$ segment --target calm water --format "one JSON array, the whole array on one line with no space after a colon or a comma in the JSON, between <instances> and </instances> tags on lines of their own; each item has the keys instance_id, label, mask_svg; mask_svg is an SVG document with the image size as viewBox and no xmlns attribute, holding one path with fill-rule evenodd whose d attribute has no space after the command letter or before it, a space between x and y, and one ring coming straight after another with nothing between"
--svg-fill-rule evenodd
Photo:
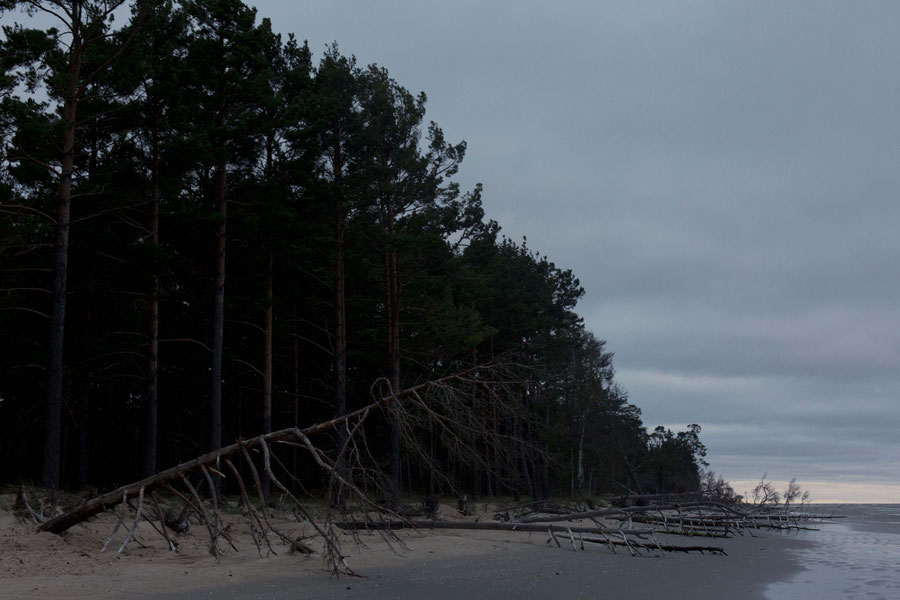
<instances>
[{"instance_id":1,"label":"calm water","mask_svg":"<svg viewBox=\"0 0 900 600\"><path fill-rule=\"evenodd\" d=\"M789 535L812 541L813 545L793 551L802 566L806 569L788 581L771 584L766 591L766 597L772 600L782 600L802 598L829 599L900 599L900 504L835 505L817 505L811 506L811 512L847 515L847 518L817 525L821 530Z\"/></svg>"}]
</instances>

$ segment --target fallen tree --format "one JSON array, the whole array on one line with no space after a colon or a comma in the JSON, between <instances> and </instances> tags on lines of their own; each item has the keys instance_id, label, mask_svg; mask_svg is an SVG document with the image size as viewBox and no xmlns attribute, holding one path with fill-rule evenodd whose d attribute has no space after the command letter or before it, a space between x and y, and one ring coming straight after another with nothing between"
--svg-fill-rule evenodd
<instances>
[{"instance_id":1,"label":"fallen tree","mask_svg":"<svg viewBox=\"0 0 900 600\"><path fill-rule=\"evenodd\" d=\"M393 393L386 381L376 381L372 388L374 402L347 415L303 428L293 427L246 439L202 455L151 476L87 500L59 515L55 510L28 510L39 530L59 534L99 513L119 508L119 518L103 547L104 551L123 525L126 533L118 552L128 547L140 522L148 522L173 549L176 545L167 531L175 523L186 523L186 516L192 514L207 530L211 555L223 554L222 541L236 549L236 545L222 519L217 479L230 479L238 489L254 543L259 553L274 553L273 540L280 540L293 551L312 552L306 540L295 539L274 525L262 491L264 476L292 504L297 519L309 523L324 543L324 561L333 570L352 574L340 549L339 532L335 530L333 513L374 523L387 518L398 519L396 494L369 454L362 427L369 416L386 408L399 415L411 449L421 451L412 432L425 426L438 433L456 455L475 462L482 460L476 444L490 438L498 447L490 449L494 457L503 457L514 445L504 436L491 435L478 413L487 407L509 417L522 418L517 405L520 395L513 388L516 382L508 365L494 364L476 367ZM329 479L334 497L325 519L314 519L299 498L283 482L295 477L279 460L272 447L277 444L285 444L304 449ZM180 516L168 515L161 507L157 492L164 491L184 504ZM343 440L343 445L330 454L312 441L330 431L341 434L333 437ZM253 486L248 485L235 462L240 459L250 472ZM255 489L258 502L251 501L251 489ZM23 506L28 506L23 490Z\"/></svg>"},{"instance_id":2,"label":"fallen tree","mask_svg":"<svg viewBox=\"0 0 900 600\"><path fill-rule=\"evenodd\" d=\"M488 430L485 413L499 418L522 419L517 377L506 366L494 364L476 367L394 393L384 380L372 385L373 402L344 416L303 428L292 427L241 440L112 491L88 499L60 514L56 497L52 496L33 508L22 489L15 508L38 524L38 530L59 534L104 511L117 510L117 521L102 547L105 552L121 529L124 533L117 552L123 552L134 539L139 523L148 523L174 551L178 541L169 530L182 534L190 525L190 517L206 529L209 553L219 557L227 546L237 551L237 541L223 519L218 480L227 480L240 495L240 506L249 528L249 534L260 555L274 553L278 542L293 552L314 553L310 537L298 537L277 525L263 492L265 478L291 507L297 520L309 525L322 543L323 562L334 572L353 574L341 549L341 532L376 531L390 543L399 541L394 532L406 528L545 532L561 548L560 538L583 550L585 543L605 545L612 551L625 546L632 555L645 551L726 553L722 547L699 545L685 546L659 543L656 533L724 538L751 528L798 529L811 517L765 506L711 502L699 496L644 495L636 499L617 499L618 507L600 508L593 503L568 505L542 500L499 509L494 514L498 522L410 520L416 514L436 515L437 499L431 499L419 511L402 506L388 478L377 468L377 462L369 453L363 426L371 415L389 408L398 417L409 448L428 464L431 457L421 445L414 432L431 430L455 456L489 470L483 455L514 463L524 442ZM285 483L302 483L282 464L273 448L280 443L304 450L329 480L327 515L314 518L303 502ZM329 433L343 444L327 452L313 440ZM180 514L164 510L158 491L181 504ZM585 520L592 522L593 527L572 523ZM459 511L468 514L463 501Z\"/></svg>"}]
</instances>

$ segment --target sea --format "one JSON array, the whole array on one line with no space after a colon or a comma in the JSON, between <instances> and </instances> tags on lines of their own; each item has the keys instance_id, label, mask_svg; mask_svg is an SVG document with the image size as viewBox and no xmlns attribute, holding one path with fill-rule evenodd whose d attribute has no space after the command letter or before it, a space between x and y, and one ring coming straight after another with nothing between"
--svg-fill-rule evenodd
<instances>
[{"instance_id":1,"label":"sea","mask_svg":"<svg viewBox=\"0 0 900 600\"><path fill-rule=\"evenodd\" d=\"M845 505L809 505L808 512L826 515L845 515L846 518L828 520L811 526L819 530L785 534L812 542L790 550L803 569L791 579L771 584L764 593L769 600L780 600L809 598L819 600L846 599L900 599L900 504L849 504Z\"/></svg>"}]
</instances>

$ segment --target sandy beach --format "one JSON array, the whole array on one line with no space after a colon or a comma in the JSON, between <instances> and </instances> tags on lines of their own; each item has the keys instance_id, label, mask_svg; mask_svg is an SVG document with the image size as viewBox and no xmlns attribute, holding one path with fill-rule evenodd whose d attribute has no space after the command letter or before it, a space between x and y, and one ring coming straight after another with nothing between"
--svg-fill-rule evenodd
<instances>
[{"instance_id":1,"label":"sandy beach","mask_svg":"<svg viewBox=\"0 0 900 600\"><path fill-rule=\"evenodd\" d=\"M374 599L411 598L447 599L470 598L549 598L561 595L578 598L636 598L659 597L677 599L726 597L739 600L761 599L768 583L791 576L797 567L787 556L786 545L798 542L770 535L727 541L729 556L688 556L683 554L634 558L622 553L614 555L599 547L577 552L570 547L556 548L545 544L543 535L511 540L500 539L480 540L487 548L470 547L471 536L438 536L409 540L414 551L406 558L380 559L383 564L362 569L365 578L330 578L324 573L303 573L290 576L279 575L258 580L149 596L155 600L187 600L191 598L263 599L314 598L320 599L369 598ZM455 545L468 549L464 555L447 547Z\"/></svg>"},{"instance_id":2,"label":"sandy beach","mask_svg":"<svg viewBox=\"0 0 900 600\"><path fill-rule=\"evenodd\" d=\"M125 532L120 531L104 553L99 552L116 520L109 512L60 536L35 532L35 527L4 512L0 515L0 599L66 598L70 600L128 598L163 600L185 600L196 598L260 599L303 598L459 598L463 597L546 598L565 590L568 596L624 598L664 594L667 599L725 596L732 598L761 598L768 583L788 578L800 568L790 557L788 547L810 543L776 533L761 532L711 543L724 548L729 556L671 553L632 557L622 549L614 555L608 548L589 544L584 551L547 544L547 534L486 531L400 531L399 536L406 548L387 544L377 533L362 533L358 544L348 535L342 542L349 566L362 577L333 577L323 567L320 555L304 556L289 553L277 545L278 555L260 558L249 537L238 535L240 552L230 551L217 560L208 554L204 528L195 525L187 535L179 536L179 552L168 552L160 535L141 524L136 535L140 543L129 545L125 552L116 552ZM687 545L698 542L682 538L665 539L659 541ZM309 525L293 523L294 534L308 533ZM234 532L240 534L242 522L235 514ZM455 511L444 506L445 517ZM483 505L483 513L490 513L491 506Z\"/></svg>"}]
</instances>

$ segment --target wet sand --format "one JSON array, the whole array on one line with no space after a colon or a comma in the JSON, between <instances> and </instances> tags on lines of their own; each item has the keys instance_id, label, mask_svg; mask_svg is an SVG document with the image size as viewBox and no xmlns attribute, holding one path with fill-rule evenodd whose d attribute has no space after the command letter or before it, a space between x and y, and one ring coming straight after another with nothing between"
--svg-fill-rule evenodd
<instances>
[{"instance_id":1,"label":"wet sand","mask_svg":"<svg viewBox=\"0 0 900 600\"><path fill-rule=\"evenodd\" d=\"M248 582L149 596L155 600L185 600L197 598L212 598L233 600L330 599L361 599L384 600L400 598L437 600L467 598L550 598L559 596L579 598L662 598L669 600L723 597L738 600L761 599L768 584L789 578L800 569L787 548L808 543L782 535L769 533L722 541L728 556L669 553L659 556L632 557L620 550L618 555L596 546L578 552L570 546L559 548L544 544L545 535L534 535L529 539L486 539L487 551L474 551L465 556L443 556L431 548L453 543L453 537L441 535L409 541L413 551L406 557L381 557L382 564L360 569L365 578L330 577L325 573L300 573L294 576L269 578ZM454 537L459 541L471 542L471 535Z\"/></svg>"}]
</instances>

